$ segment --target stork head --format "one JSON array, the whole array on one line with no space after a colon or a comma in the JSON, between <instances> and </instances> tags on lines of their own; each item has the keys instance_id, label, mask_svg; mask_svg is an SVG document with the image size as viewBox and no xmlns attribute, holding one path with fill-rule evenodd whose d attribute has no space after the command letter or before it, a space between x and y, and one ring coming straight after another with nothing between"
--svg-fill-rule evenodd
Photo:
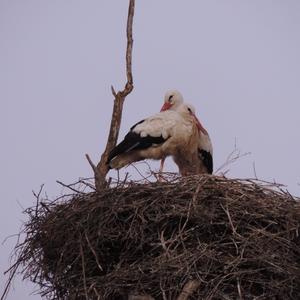
<instances>
[{"instance_id":1,"label":"stork head","mask_svg":"<svg viewBox=\"0 0 300 300\"><path fill-rule=\"evenodd\" d=\"M206 130L202 125L196 115L194 106L190 104L182 104L177 108L177 112L183 116L184 117L192 117L192 118L195 123L197 127L199 132L201 132L206 135L208 135L207 131Z\"/></svg>"},{"instance_id":2,"label":"stork head","mask_svg":"<svg viewBox=\"0 0 300 300\"><path fill-rule=\"evenodd\" d=\"M179 91L175 90L170 90L166 92L164 99L164 104L161 109L160 111L171 110L177 110L177 109L183 102L183 97L181 93Z\"/></svg>"}]
</instances>

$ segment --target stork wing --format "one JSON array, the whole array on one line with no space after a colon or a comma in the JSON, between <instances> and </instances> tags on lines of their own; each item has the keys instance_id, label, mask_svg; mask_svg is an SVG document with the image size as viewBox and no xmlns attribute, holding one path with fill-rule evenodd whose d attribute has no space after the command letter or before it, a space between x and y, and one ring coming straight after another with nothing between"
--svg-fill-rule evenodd
<instances>
[{"instance_id":1,"label":"stork wing","mask_svg":"<svg viewBox=\"0 0 300 300\"><path fill-rule=\"evenodd\" d=\"M172 135L174 127L179 123L182 122L182 118L177 112L173 111L164 111L135 124L131 129L132 131L141 135L141 137L151 136L154 137L158 137L162 136L165 140Z\"/></svg>"},{"instance_id":2,"label":"stork wing","mask_svg":"<svg viewBox=\"0 0 300 300\"><path fill-rule=\"evenodd\" d=\"M130 131L125 137L123 141L114 148L110 153L108 159L108 163L115 157L121 154L131 152L129 151L146 149L154 145L162 144L167 140L162 137L163 136L154 137L149 135L144 137L137 133L132 131Z\"/></svg>"},{"instance_id":3,"label":"stork wing","mask_svg":"<svg viewBox=\"0 0 300 300\"><path fill-rule=\"evenodd\" d=\"M199 159L203 162L203 164L206 168L208 173L211 174L212 174L213 170L213 158L210 152L206 151L202 149L198 149L198 155Z\"/></svg>"},{"instance_id":4,"label":"stork wing","mask_svg":"<svg viewBox=\"0 0 300 300\"><path fill-rule=\"evenodd\" d=\"M108 163L115 157L121 154L131 152L129 151L146 149L150 147L159 145L165 142L172 134L175 127L179 123L181 119L180 115L176 112L172 111L166 111L157 114L144 120L140 121L131 127L129 133L125 136L124 140L113 149L110 153L108 159Z\"/></svg>"}]
</instances>

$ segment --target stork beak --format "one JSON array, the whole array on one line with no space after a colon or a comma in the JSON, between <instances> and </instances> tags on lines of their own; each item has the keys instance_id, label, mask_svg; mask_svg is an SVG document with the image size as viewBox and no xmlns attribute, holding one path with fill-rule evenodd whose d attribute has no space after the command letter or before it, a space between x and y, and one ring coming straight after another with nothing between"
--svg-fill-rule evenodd
<instances>
[{"instance_id":1,"label":"stork beak","mask_svg":"<svg viewBox=\"0 0 300 300\"><path fill-rule=\"evenodd\" d=\"M165 102L163 106L161 108L160 112L165 111L171 108L172 104L168 102Z\"/></svg>"},{"instance_id":2,"label":"stork beak","mask_svg":"<svg viewBox=\"0 0 300 300\"><path fill-rule=\"evenodd\" d=\"M193 114L194 120L195 118L196 125L198 129L199 133L200 131L204 134L207 135L207 131L206 130L202 125L199 120L196 116L197 115Z\"/></svg>"}]
</instances>

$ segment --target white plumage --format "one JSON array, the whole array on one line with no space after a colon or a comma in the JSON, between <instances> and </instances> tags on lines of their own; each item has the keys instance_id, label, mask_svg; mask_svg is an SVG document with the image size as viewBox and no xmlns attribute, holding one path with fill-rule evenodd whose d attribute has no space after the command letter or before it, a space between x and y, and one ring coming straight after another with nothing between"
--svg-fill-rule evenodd
<instances>
[{"instance_id":1,"label":"white plumage","mask_svg":"<svg viewBox=\"0 0 300 300\"><path fill-rule=\"evenodd\" d=\"M119 169L133 162L145 159L161 159L171 155L175 159L181 156L189 157L190 149L194 149L194 156L197 152L197 140L198 132L193 113L188 105L183 104L178 106L177 111L168 110L155 115L139 122L133 126L125 137L123 141L114 148L109 155L108 162L111 168Z\"/></svg>"}]
</instances>

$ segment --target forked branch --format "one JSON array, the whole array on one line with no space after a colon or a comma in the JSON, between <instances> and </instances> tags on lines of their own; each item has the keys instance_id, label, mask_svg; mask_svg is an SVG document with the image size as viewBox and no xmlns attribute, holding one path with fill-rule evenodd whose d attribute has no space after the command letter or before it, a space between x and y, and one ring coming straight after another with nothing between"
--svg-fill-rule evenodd
<instances>
[{"instance_id":1,"label":"forked branch","mask_svg":"<svg viewBox=\"0 0 300 300\"><path fill-rule=\"evenodd\" d=\"M123 90L116 93L113 87L111 87L114 98L114 102L112 115L109 134L108 137L106 147L97 166L94 165L88 155L86 153L86 156L94 172L96 190L99 191L106 187L108 184L106 180L106 176L109 170L107 162L108 156L110 152L116 145L118 138L121 123L123 107L124 102L126 97L133 89L132 62L132 50L133 44L132 31L134 11L135 4L135 0L130 0L129 5L127 21L127 38L126 61L126 71L127 81Z\"/></svg>"}]
</instances>

